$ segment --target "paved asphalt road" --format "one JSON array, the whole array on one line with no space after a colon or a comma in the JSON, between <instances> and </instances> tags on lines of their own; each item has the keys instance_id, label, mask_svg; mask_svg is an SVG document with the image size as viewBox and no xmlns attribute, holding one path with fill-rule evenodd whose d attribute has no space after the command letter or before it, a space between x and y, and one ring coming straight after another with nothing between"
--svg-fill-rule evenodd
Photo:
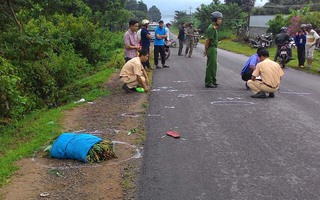
<instances>
[{"instance_id":1,"label":"paved asphalt road","mask_svg":"<svg viewBox=\"0 0 320 200\"><path fill-rule=\"evenodd\" d=\"M291 69L284 69L285 74L282 80L280 91L276 93L274 99L254 99L250 98L251 92L244 90L244 83L241 79L239 73L247 57L222 50L218 50L218 71L217 76L219 87L215 89L204 88L205 63L206 59L202 56L203 46L195 48L192 58L177 55L177 48L172 48L172 53L167 63L171 68L154 70L152 88L149 107L147 113L147 136L138 193L138 200L205 200L209 199L220 200L289 200L320 199L320 77ZM171 130L178 131L181 136L180 140L165 136L166 132Z\"/></svg>"}]
</instances>

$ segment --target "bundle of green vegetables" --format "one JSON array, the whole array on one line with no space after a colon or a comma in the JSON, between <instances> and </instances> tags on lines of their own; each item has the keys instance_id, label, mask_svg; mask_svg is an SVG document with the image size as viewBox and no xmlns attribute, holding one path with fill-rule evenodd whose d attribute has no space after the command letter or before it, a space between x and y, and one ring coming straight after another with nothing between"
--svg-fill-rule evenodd
<instances>
[{"instance_id":1,"label":"bundle of green vegetables","mask_svg":"<svg viewBox=\"0 0 320 200\"><path fill-rule=\"evenodd\" d=\"M117 158L117 157L114 152L114 148L113 144L111 140L102 140L102 141L95 144L91 147L86 157L88 163L89 162L91 163L96 162L100 162L106 160L112 159L113 158Z\"/></svg>"},{"instance_id":2,"label":"bundle of green vegetables","mask_svg":"<svg viewBox=\"0 0 320 200\"><path fill-rule=\"evenodd\" d=\"M88 134L63 133L52 141L47 145L42 154L44 154L52 158L65 159L73 159L85 162L91 163L105 161L113 158L117 158L114 152L114 146L112 141L108 139L102 139L98 137Z\"/></svg>"}]
</instances>

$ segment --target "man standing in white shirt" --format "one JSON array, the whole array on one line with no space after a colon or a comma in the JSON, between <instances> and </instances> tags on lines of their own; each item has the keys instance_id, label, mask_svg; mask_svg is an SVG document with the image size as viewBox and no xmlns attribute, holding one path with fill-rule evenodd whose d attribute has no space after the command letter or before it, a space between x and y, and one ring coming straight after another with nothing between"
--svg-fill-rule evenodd
<instances>
[{"instance_id":1,"label":"man standing in white shirt","mask_svg":"<svg viewBox=\"0 0 320 200\"><path fill-rule=\"evenodd\" d=\"M165 28L167 36L166 41L169 41L170 39L169 34L170 36L170 32L169 27L172 25L170 23L166 23L166 28Z\"/></svg>"},{"instance_id":2,"label":"man standing in white shirt","mask_svg":"<svg viewBox=\"0 0 320 200\"><path fill-rule=\"evenodd\" d=\"M313 60L313 53L315 49L315 45L319 39L320 37L317 33L317 32L312 29L312 25L311 24L307 24L305 28L306 32L306 43L305 47L307 62L307 64L306 68L311 68Z\"/></svg>"}]
</instances>

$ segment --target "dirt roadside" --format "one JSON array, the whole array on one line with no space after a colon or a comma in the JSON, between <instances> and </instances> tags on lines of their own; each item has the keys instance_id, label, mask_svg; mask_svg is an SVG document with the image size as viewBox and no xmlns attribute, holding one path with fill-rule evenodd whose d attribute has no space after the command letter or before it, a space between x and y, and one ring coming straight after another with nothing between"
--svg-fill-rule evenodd
<instances>
[{"instance_id":1,"label":"dirt roadside","mask_svg":"<svg viewBox=\"0 0 320 200\"><path fill-rule=\"evenodd\" d=\"M26 158L16 162L20 169L13 176L10 183L0 189L0 199L13 200L40 199L73 199L81 200L88 199L135 199L136 189L135 185L139 176L140 164L141 160L140 155L145 135L145 125L144 116L147 105L148 94L142 93L124 93L120 88L121 85L118 78L118 72L115 72L104 87L112 93L93 102L86 102L65 113L63 119L60 123L63 125L65 132L71 132L78 131L89 132L102 138L108 138L119 142L115 144L115 151L118 158L116 159L97 164L84 164L77 161L42 158L36 153L30 158ZM130 130L134 130L131 134L127 134Z\"/></svg>"}]
</instances>

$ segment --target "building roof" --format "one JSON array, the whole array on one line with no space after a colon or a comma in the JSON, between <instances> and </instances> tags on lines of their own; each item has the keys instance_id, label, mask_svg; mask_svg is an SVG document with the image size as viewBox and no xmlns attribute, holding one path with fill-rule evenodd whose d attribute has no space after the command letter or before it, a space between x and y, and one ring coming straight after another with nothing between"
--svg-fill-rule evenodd
<instances>
[{"instance_id":1,"label":"building roof","mask_svg":"<svg viewBox=\"0 0 320 200\"><path fill-rule=\"evenodd\" d=\"M249 27L260 27L264 28L269 27L267 23L268 23L268 21L273 19L276 16L274 15L252 15L254 16L250 16L250 20Z\"/></svg>"}]
</instances>

